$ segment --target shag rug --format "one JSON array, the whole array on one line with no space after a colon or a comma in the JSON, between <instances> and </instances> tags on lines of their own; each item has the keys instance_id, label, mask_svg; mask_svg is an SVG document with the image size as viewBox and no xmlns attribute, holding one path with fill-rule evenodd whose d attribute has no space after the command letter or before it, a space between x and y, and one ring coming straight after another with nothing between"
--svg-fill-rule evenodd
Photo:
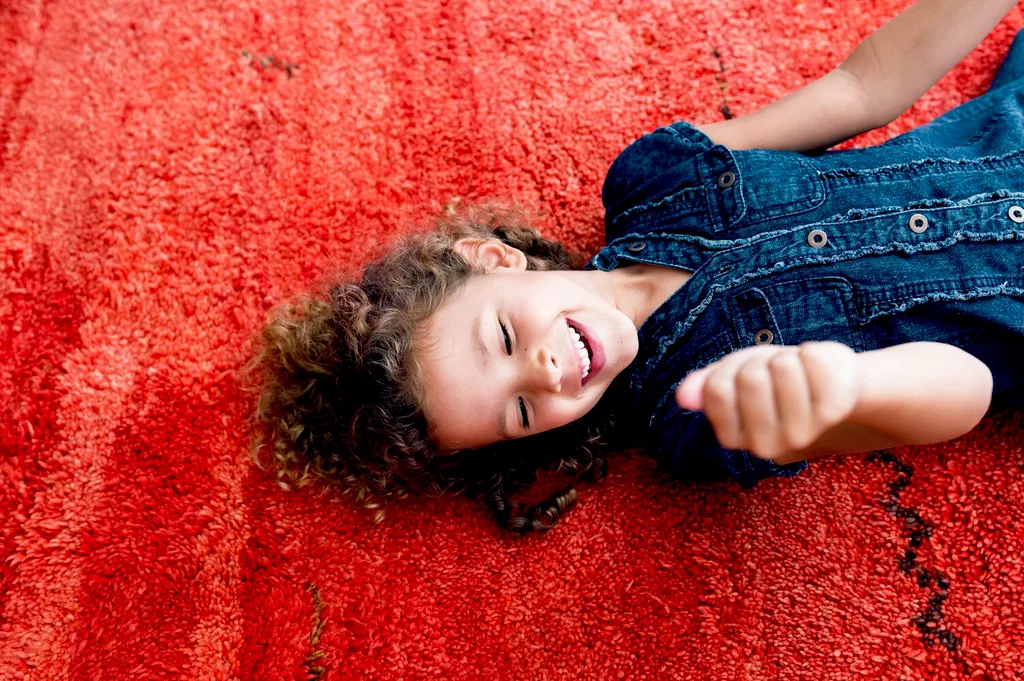
<instances>
[{"instance_id":1,"label":"shag rug","mask_svg":"<svg viewBox=\"0 0 1024 681\"><path fill-rule=\"evenodd\" d=\"M475 0L276 0L179 3L153 0L0 0L0 679L528 679L1016 679L1024 668L1024 459L1021 412L994 415L957 442L821 460L798 478L765 481L749 492L732 483L685 485L667 478L642 452L616 454L605 481L581 487L580 502L550 533L520 537L496 528L486 508L463 497L393 501L381 525L349 498L312 487L286 492L247 459L249 398L235 376L268 309L310 285L331 259L360 264L376 243L416 226L454 199L515 198L537 208L541 231L592 253L602 242L601 181L615 155L639 135L680 118L699 123L752 111L828 72L874 29L910 5L908 0L844 3L815 0L546 0L509 3ZM894 123L842 146L874 145L985 91L1024 18L1019 7L967 58Z\"/></svg>"}]
</instances>

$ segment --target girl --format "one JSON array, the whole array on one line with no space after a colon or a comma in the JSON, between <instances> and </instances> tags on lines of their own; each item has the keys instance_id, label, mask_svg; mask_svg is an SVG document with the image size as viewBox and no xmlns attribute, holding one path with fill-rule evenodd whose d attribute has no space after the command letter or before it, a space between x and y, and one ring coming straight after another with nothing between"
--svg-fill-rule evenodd
<instances>
[{"instance_id":1,"label":"girl","mask_svg":"<svg viewBox=\"0 0 1024 681\"><path fill-rule=\"evenodd\" d=\"M798 475L817 456L947 440L968 432L990 411L1024 404L1024 268L1024 40L1018 35L988 92L917 129L870 148L825 152L829 146L892 121L976 46L1016 0L921 0L872 34L835 70L791 95L746 116L704 125L679 122L639 138L614 161L602 189L607 245L585 263L557 243L543 238L514 210L486 205L444 217L432 232L407 236L366 269L358 282L330 273L320 296L304 296L270 316L249 370L261 368L264 381L254 416L266 431L253 438L254 460L269 439L282 487L319 477L340 482L383 519L379 495L456 490L487 499L500 525L519 532L549 529L576 497L572 486L530 509L508 498L547 465L593 481L604 475L604 449L641 445L679 480L734 479L748 488L764 477Z\"/></svg>"}]
</instances>

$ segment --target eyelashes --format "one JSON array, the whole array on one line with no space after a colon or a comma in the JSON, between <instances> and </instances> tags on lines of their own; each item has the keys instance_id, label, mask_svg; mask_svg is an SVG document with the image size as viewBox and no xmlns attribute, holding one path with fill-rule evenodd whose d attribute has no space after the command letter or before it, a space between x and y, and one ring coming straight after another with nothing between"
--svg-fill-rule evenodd
<instances>
[{"instance_id":1,"label":"eyelashes","mask_svg":"<svg viewBox=\"0 0 1024 681\"><path fill-rule=\"evenodd\" d=\"M517 400L520 411L524 428L529 428L530 423L525 402L521 396ZM499 324L503 334L507 354L511 356L512 354L511 341L506 325L499 320Z\"/></svg>"},{"instance_id":2,"label":"eyelashes","mask_svg":"<svg viewBox=\"0 0 1024 681\"><path fill-rule=\"evenodd\" d=\"M508 353L511 357L512 352L511 347L511 340L506 327L503 323L499 321L500 326L504 337L507 355Z\"/></svg>"}]
</instances>

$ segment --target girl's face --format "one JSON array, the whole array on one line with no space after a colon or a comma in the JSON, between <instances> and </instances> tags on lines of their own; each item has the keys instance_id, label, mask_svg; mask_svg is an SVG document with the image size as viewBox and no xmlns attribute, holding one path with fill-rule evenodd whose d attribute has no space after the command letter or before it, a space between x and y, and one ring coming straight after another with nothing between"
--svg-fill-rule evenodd
<instances>
[{"instance_id":1,"label":"girl's face","mask_svg":"<svg viewBox=\"0 0 1024 681\"><path fill-rule=\"evenodd\" d=\"M464 287L428 319L414 345L414 358L422 371L425 413L433 426L432 439L446 452L478 448L502 440L527 436L565 425L582 417L597 403L617 374L628 366L638 351L637 329L632 319L617 308L610 291L596 282L595 272L571 271L527 271L525 256L518 250L495 242L470 239L456 243L456 250L468 260L486 268L490 273L471 277ZM581 333L582 351L575 333Z\"/></svg>"}]
</instances>

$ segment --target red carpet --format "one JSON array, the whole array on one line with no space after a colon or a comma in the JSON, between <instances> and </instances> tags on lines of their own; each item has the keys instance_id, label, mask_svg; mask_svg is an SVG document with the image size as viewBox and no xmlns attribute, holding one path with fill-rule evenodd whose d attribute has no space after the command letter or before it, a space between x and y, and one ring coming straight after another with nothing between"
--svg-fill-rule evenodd
<instances>
[{"instance_id":1,"label":"red carpet","mask_svg":"<svg viewBox=\"0 0 1024 681\"><path fill-rule=\"evenodd\" d=\"M1016 679L1024 667L1024 457L1021 412L997 415L954 443L816 462L798 479L766 481L750 492L730 483L689 486L668 480L640 453L612 457L608 479L581 488L580 501L548 534L520 537L497 529L484 506L463 498L401 500L378 527L347 497L283 491L248 462L246 417L251 404L234 377L267 310L311 283L330 258L359 263L374 242L411 227L452 198L516 197L540 209L542 230L591 253L601 241L600 181L616 153L642 133L680 118L701 122L750 111L832 69L866 34L909 4L906 0L854 4L766 0L487 3L470 0L279 1L207 3L0 0L0 586L0 679L637 679ZM985 91L1024 17L1019 7L972 54L897 122L847 144L878 143Z\"/></svg>"}]
</instances>

